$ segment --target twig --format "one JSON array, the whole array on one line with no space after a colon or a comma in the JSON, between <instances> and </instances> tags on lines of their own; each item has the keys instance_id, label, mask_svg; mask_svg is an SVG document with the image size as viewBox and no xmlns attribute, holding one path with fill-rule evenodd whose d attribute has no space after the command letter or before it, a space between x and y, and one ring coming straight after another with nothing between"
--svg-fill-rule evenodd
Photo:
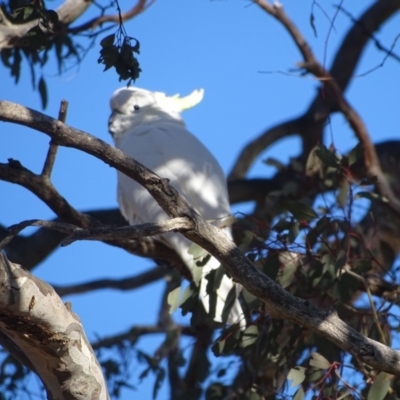
<instances>
[{"instance_id":1,"label":"twig","mask_svg":"<svg viewBox=\"0 0 400 400\"><path fill-rule=\"evenodd\" d=\"M70 224L59 222L53 221L49 221L34 219L36 220L29 220L13 225L8 228L9 233L0 241L0 253L7 244L20 232L27 227L32 226L38 226L47 228L59 231L66 234L70 234L81 228L78 228Z\"/></svg>"},{"instance_id":2,"label":"twig","mask_svg":"<svg viewBox=\"0 0 400 400\"><path fill-rule=\"evenodd\" d=\"M156 0L138 0L135 6L126 12L120 14L108 15L104 15L95 18L83 24L68 30L68 33L72 34L76 34L88 30L92 30L101 25L107 22L110 22L115 24L129 20L140 14L153 4Z\"/></svg>"},{"instance_id":3,"label":"twig","mask_svg":"<svg viewBox=\"0 0 400 400\"><path fill-rule=\"evenodd\" d=\"M54 141L50 141L50 145L48 151L44 165L41 175L44 178L49 180L51 175L52 170L54 165L56 154L58 149L58 145ZM58 120L65 123L67 114L68 104L67 100L62 100L60 106Z\"/></svg>"},{"instance_id":4,"label":"twig","mask_svg":"<svg viewBox=\"0 0 400 400\"><path fill-rule=\"evenodd\" d=\"M149 325L145 326L134 326L125 332L115 335L103 338L92 344L93 349L109 348L119 344L123 341L129 341L135 343L139 337L147 335L157 334L164 333L165 329L156 325ZM189 326L181 326L180 329L181 334L191 337L196 336L193 328Z\"/></svg>"},{"instance_id":5,"label":"twig","mask_svg":"<svg viewBox=\"0 0 400 400\"><path fill-rule=\"evenodd\" d=\"M235 164L228 177L228 181L245 178L246 174L254 160L259 155L261 151L269 147L274 143L282 139L298 133L299 131L300 120L297 118L281 123L269 129L257 138L245 146L241 152Z\"/></svg>"},{"instance_id":6,"label":"twig","mask_svg":"<svg viewBox=\"0 0 400 400\"><path fill-rule=\"evenodd\" d=\"M367 282L362 276L352 271L348 265L347 265L343 268L343 272L344 272L357 279L358 281L362 283L364 287L368 297L371 310L373 317L374 322L380 337L383 344L387 344L386 339L382 330L382 328L379 321L378 315L376 311L371 292Z\"/></svg>"},{"instance_id":7,"label":"twig","mask_svg":"<svg viewBox=\"0 0 400 400\"><path fill-rule=\"evenodd\" d=\"M62 286L52 285L55 291L61 296L91 292L95 290L108 289L114 289L124 291L133 290L154 282L164 277L169 271L166 267L160 266L156 266L147 271L137 275L120 279L104 279L85 282L67 286Z\"/></svg>"},{"instance_id":8,"label":"twig","mask_svg":"<svg viewBox=\"0 0 400 400\"><path fill-rule=\"evenodd\" d=\"M181 217L168 220L157 223L146 223L132 226L116 227L118 228L108 227L102 227L83 230L76 230L69 236L62 240L61 245L66 246L78 240L99 240L103 241L112 240L119 240L124 238L133 239L160 235L171 231L182 232L195 228L193 224L187 217Z\"/></svg>"},{"instance_id":9,"label":"twig","mask_svg":"<svg viewBox=\"0 0 400 400\"><path fill-rule=\"evenodd\" d=\"M18 264L23 265L25 269L31 270L48 256L52 252L57 248L60 242L66 235L55 231L44 228L40 228L30 235L17 235L13 239L5 248L8 258L12 261ZM107 209L103 210L95 210L86 212L86 214L106 225L121 226L126 224L118 209ZM0 241L10 232L6 228L0 225ZM55 223L60 219L54 219Z\"/></svg>"},{"instance_id":10,"label":"twig","mask_svg":"<svg viewBox=\"0 0 400 400\"><path fill-rule=\"evenodd\" d=\"M335 6L338 10L344 13L351 21L355 25L359 25L363 29L365 33L374 43L377 49L384 52L385 55L381 63L376 67L364 73L357 75L357 77L364 76L369 72L371 72L384 65L385 61L390 57L397 61L400 61L400 57L396 54L393 51L396 43L399 38L399 35L396 36L389 49L384 47L376 37L364 26L362 24L359 20L351 15L351 13L346 10L341 4Z\"/></svg>"}]
</instances>

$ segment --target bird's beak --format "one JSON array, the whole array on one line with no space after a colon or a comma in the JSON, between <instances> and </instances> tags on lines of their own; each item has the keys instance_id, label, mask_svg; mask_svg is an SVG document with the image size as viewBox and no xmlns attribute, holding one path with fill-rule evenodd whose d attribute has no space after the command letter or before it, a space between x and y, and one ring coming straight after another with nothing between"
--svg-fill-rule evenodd
<instances>
[{"instance_id":1,"label":"bird's beak","mask_svg":"<svg viewBox=\"0 0 400 400\"><path fill-rule=\"evenodd\" d=\"M113 137L114 135L114 124L115 120L118 116L119 113L113 110L109 118L108 123L108 128L109 132Z\"/></svg>"}]
</instances>

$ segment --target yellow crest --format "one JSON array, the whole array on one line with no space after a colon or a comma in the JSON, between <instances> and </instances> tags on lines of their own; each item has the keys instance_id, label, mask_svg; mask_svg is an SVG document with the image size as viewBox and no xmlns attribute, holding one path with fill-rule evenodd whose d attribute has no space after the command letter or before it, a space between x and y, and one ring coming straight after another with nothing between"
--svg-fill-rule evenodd
<instances>
[{"instance_id":1,"label":"yellow crest","mask_svg":"<svg viewBox=\"0 0 400 400\"><path fill-rule=\"evenodd\" d=\"M204 94L204 89L198 89L200 90L195 90L190 94L187 96L181 98L178 93L170 98L173 99L182 111L185 110L189 109L195 106L200 103L203 98Z\"/></svg>"}]
</instances>

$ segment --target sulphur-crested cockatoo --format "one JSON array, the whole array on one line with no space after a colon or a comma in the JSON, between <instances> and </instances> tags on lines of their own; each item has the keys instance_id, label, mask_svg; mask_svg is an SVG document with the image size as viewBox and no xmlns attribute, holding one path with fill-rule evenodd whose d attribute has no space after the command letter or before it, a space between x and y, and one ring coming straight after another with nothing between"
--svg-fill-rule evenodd
<instances>
[{"instance_id":1,"label":"sulphur-crested cockatoo","mask_svg":"<svg viewBox=\"0 0 400 400\"><path fill-rule=\"evenodd\" d=\"M112 113L109 120L109 130L113 137L116 147L153 171L162 178L168 178L170 183L179 193L183 195L201 216L217 225L230 214L230 209L225 176L218 162L199 140L188 131L181 116L181 112L199 103L203 96L203 90L196 90L183 99L177 95L170 97L163 93L131 87L118 89L113 95L110 102ZM143 186L118 171L118 200L121 212L131 225L148 222L159 222L168 219L167 215L156 202ZM179 233L170 232L156 238L175 250L192 273L196 285L200 287L200 297L208 314L210 309L210 297L205 290L208 281L204 278L210 271L219 267L220 263L213 257L205 257L206 265L202 268L196 265L192 251L188 252L192 242ZM244 321L242 309L237 297L240 287L224 274L217 292L214 319L221 323L225 301L231 289L236 298L227 319L230 324L239 322L243 327ZM225 227L224 232L232 240L230 228Z\"/></svg>"}]
</instances>

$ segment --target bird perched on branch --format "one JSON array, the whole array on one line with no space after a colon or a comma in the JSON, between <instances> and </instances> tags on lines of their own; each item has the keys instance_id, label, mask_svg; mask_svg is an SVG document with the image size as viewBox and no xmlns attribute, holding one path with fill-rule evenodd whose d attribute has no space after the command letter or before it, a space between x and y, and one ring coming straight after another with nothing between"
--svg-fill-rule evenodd
<instances>
[{"instance_id":1,"label":"bird perched on branch","mask_svg":"<svg viewBox=\"0 0 400 400\"><path fill-rule=\"evenodd\" d=\"M202 100L204 90L196 90L186 97L170 96L160 92L154 92L132 87L118 89L113 95L110 102L112 113L109 120L109 130L113 137L115 146L163 178L168 178L171 185L187 200L202 217L217 225L230 214L230 209L225 176L218 162L199 140L188 131L181 116L181 112L194 106ZM199 289L199 295L206 311L217 322L239 323L244 326L243 312L238 297L240 286L236 284L220 269L211 286L206 278L210 272L220 267L218 260L209 256L203 249L203 260L199 264L191 241L179 233L170 232L154 238L175 250L191 272L194 282ZM167 215L152 197L145 188L135 181L118 171L118 200L121 212L131 225L149 222L159 222L168 219ZM230 228L225 226L224 231L228 238L232 239Z\"/></svg>"}]
</instances>

